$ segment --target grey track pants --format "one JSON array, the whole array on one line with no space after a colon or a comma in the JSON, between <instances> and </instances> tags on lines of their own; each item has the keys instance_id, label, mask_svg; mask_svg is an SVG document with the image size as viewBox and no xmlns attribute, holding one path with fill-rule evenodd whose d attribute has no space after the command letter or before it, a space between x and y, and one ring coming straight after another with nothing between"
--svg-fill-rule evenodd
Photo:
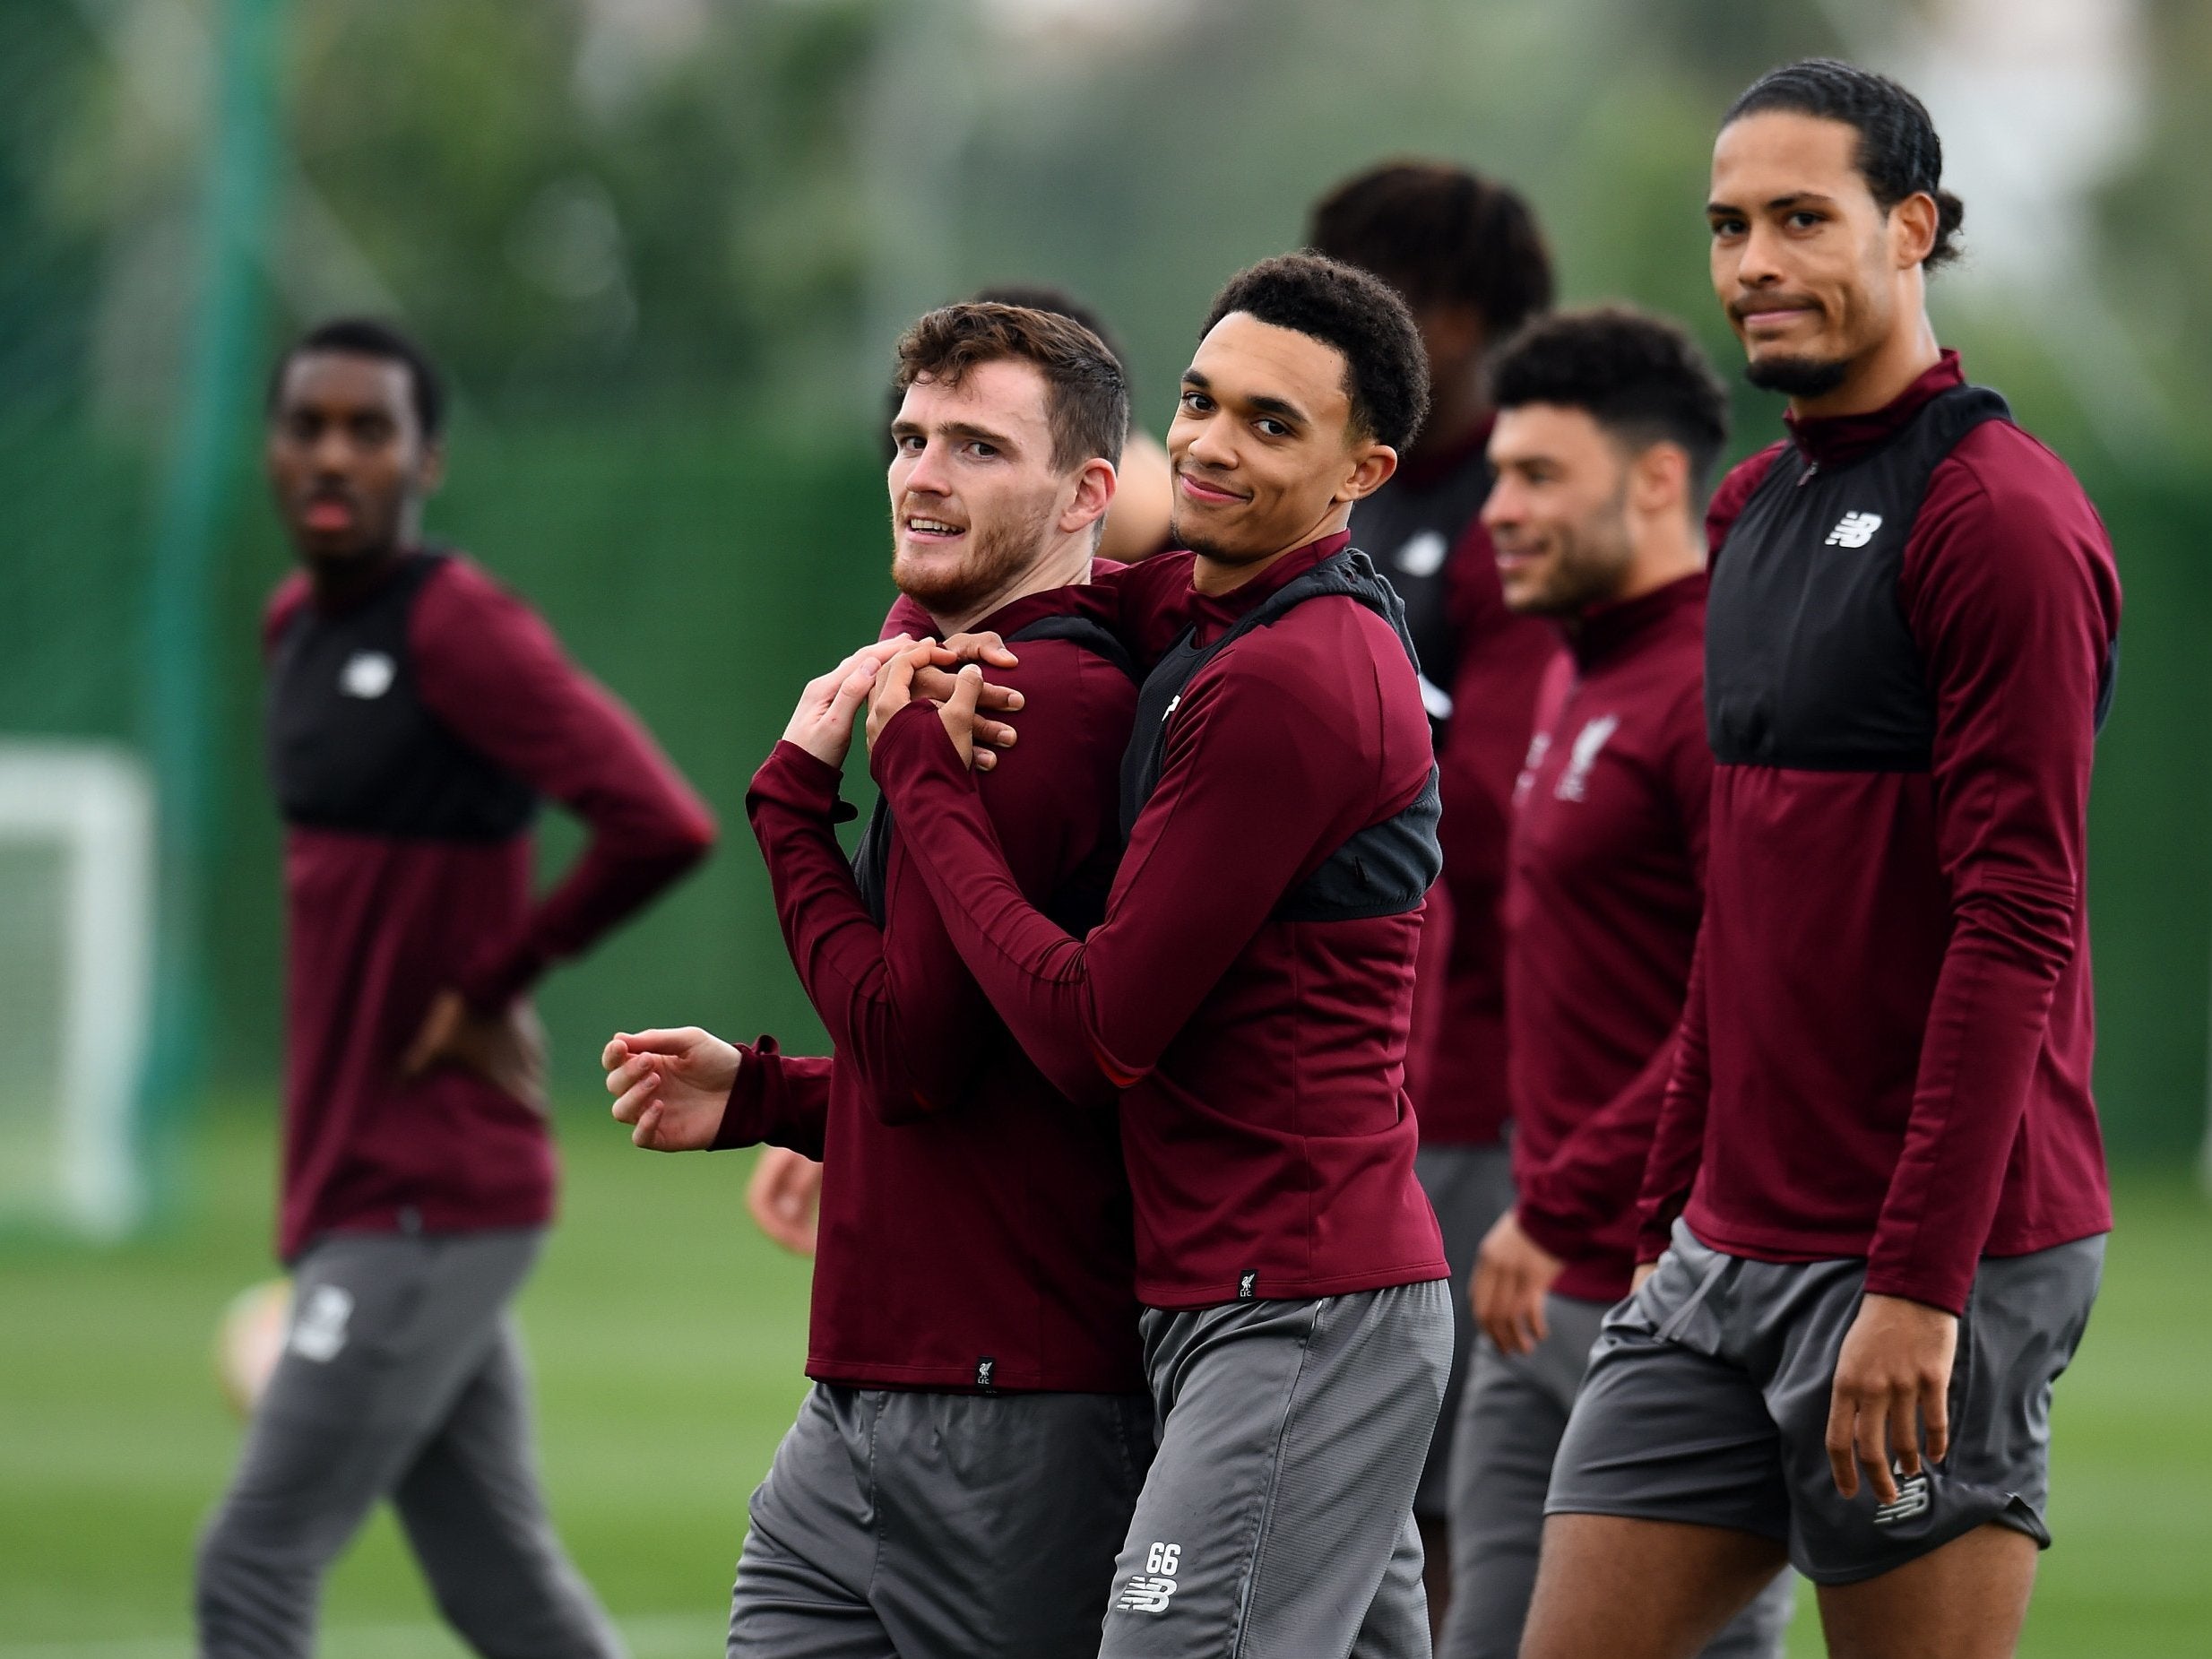
<instances>
[{"instance_id":1,"label":"grey track pants","mask_svg":"<svg viewBox=\"0 0 2212 1659\"><path fill-rule=\"evenodd\" d=\"M1552 1295L1545 1302L1547 1336L1529 1354L1502 1354L1486 1337L1479 1338L1461 1409L1452 1467L1453 1599L1438 1653L1439 1659L1515 1659L1534 1588L1553 1463L1608 1304ZM1786 1570L1706 1647L1704 1659L1779 1659L1794 1602L1794 1577Z\"/></svg>"},{"instance_id":2,"label":"grey track pants","mask_svg":"<svg viewBox=\"0 0 2212 1659\"><path fill-rule=\"evenodd\" d=\"M1410 1507L1451 1360L1450 1287L1440 1280L1312 1300L1242 1301L1191 1311L1145 1310L1141 1322L1161 1430L1160 1447L1117 1561L1101 1659L1426 1659L1430 1647L1421 1548Z\"/></svg>"},{"instance_id":3,"label":"grey track pants","mask_svg":"<svg viewBox=\"0 0 2212 1659\"><path fill-rule=\"evenodd\" d=\"M523 1230L438 1235L337 1235L315 1244L296 1266L292 1323L285 1352L251 1427L233 1482L200 1542L195 1596L200 1653L206 1659L302 1659L313 1652L323 1576L381 1499L390 1498L444 1615L485 1659L617 1659L621 1642L556 1538L541 1497L531 1444L527 1377L507 1307L534 1263L542 1232Z\"/></svg>"}]
</instances>

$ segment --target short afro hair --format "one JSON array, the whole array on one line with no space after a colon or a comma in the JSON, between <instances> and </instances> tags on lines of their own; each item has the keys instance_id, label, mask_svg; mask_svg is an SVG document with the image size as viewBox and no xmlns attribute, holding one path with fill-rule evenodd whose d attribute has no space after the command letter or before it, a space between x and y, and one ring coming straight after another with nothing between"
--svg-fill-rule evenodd
<instances>
[{"instance_id":1,"label":"short afro hair","mask_svg":"<svg viewBox=\"0 0 2212 1659\"><path fill-rule=\"evenodd\" d=\"M1505 345L1492 365L1492 395L1501 410L1541 403L1584 410L1617 440L1639 449L1662 441L1679 444L1689 456L1693 492L1701 497L1727 435L1728 393L1704 354L1685 331L1671 321L1623 307L1598 307L1551 315L1529 324Z\"/></svg>"},{"instance_id":2,"label":"short afro hair","mask_svg":"<svg viewBox=\"0 0 2212 1659\"><path fill-rule=\"evenodd\" d=\"M1890 78L1833 58L1808 58L1768 71L1738 96L1723 117L1723 129L1741 117L1771 110L1795 113L1845 124L1859 133L1856 164L1878 205L1887 212L1911 195L1924 193L1932 197L1938 211L1937 235L1923 265L1931 271L1957 258L1965 211L1962 200L1941 186L1942 149L1930 114L1916 95Z\"/></svg>"},{"instance_id":3,"label":"short afro hair","mask_svg":"<svg viewBox=\"0 0 2212 1659\"><path fill-rule=\"evenodd\" d=\"M1013 359L1036 366L1046 383L1047 416L1053 440L1052 465L1064 473L1097 456L1117 463L1126 441L1129 415L1129 393L1120 362L1093 332L1063 313L989 302L963 302L933 309L912 324L898 342L894 386L901 393L921 378L955 387L969 369L987 362Z\"/></svg>"},{"instance_id":4,"label":"short afro hair","mask_svg":"<svg viewBox=\"0 0 2212 1659\"><path fill-rule=\"evenodd\" d=\"M1238 273L1217 293L1200 333L1201 340L1227 315L1244 312L1262 323L1303 333L1335 349L1346 359L1345 381L1352 427L1363 435L1402 453L1418 433L1428 409L1429 380L1425 351L1406 305L1387 285L1368 272L1317 254L1303 251L1267 259Z\"/></svg>"},{"instance_id":5,"label":"short afro hair","mask_svg":"<svg viewBox=\"0 0 2212 1659\"><path fill-rule=\"evenodd\" d=\"M433 442L442 436L446 410L445 380L426 350L412 338L393 324L374 318L356 316L330 319L306 333L280 358L271 375L264 408L273 415L281 398L284 377L291 363L299 357L315 354L350 355L397 363L408 371L410 401L423 439Z\"/></svg>"},{"instance_id":6,"label":"short afro hair","mask_svg":"<svg viewBox=\"0 0 2212 1659\"><path fill-rule=\"evenodd\" d=\"M1307 239L1319 253L1380 276L1416 307L1457 303L1473 306L1492 341L1505 337L1529 317L1551 308L1555 284L1550 255L1533 212L1517 191L1465 168L1423 160L1386 161L1341 182L1313 205Z\"/></svg>"}]
</instances>

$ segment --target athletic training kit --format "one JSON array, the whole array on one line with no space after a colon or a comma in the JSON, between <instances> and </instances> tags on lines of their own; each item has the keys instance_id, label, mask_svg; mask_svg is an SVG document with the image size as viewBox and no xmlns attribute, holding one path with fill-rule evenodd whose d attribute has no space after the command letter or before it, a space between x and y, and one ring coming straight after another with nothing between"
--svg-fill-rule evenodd
<instances>
[{"instance_id":1,"label":"athletic training kit","mask_svg":"<svg viewBox=\"0 0 2212 1659\"><path fill-rule=\"evenodd\" d=\"M1414 1122L1402 1087L1420 905L1435 868L1436 775L1426 719L1396 599L1341 533L1290 554L1234 593L1208 598L1191 588L1188 557L1157 558L1110 577L1120 631L1148 678L1123 774L1130 836L1100 926L1078 940L1035 908L1009 871L972 774L928 704L903 709L879 733L872 763L900 823L929 825L906 842L958 951L1026 1051L1073 1102L1119 1100L1119 1119L1135 1204L1137 1292L1162 1441L1113 1580L1102 1655L1195 1655L1278 1650L1292 1617L1308 1651L1394 1653L1426 1620L1409 1508L1449 1363L1448 1293L1435 1221L1413 1176ZM1331 1579L1326 1605L1311 1593L1323 1560Z\"/></svg>"},{"instance_id":2,"label":"athletic training kit","mask_svg":"<svg viewBox=\"0 0 2212 1659\"><path fill-rule=\"evenodd\" d=\"M279 1249L297 1276L289 1341L233 1482L201 1544L197 1597L201 1652L212 1656L307 1655L323 1573L381 1497L391 1497L450 1618L488 1651L511 1651L518 1629L533 1652L601 1655L620 1648L551 1534L531 1461L520 1349L505 1315L552 1213L555 1170L545 1124L537 1110L455 1065L402 1080L399 1064L438 991L452 986L485 1011L505 1007L551 963L580 952L696 862L713 842L713 820L631 715L571 664L530 609L457 556L413 551L356 603L325 609L297 575L278 590L267 618L269 761L284 819L288 946L286 1119ZM585 819L592 839L573 872L543 900L532 901L531 820L549 794Z\"/></svg>"},{"instance_id":3,"label":"athletic training kit","mask_svg":"<svg viewBox=\"0 0 2212 1659\"><path fill-rule=\"evenodd\" d=\"M1448 1659L1513 1659L1533 1593L1553 1459L1605 1310L1628 1292L1635 1263L1636 1202L1667 1077L1702 907L1711 760L1704 729L1701 692L1706 577L1699 574L1579 615L1545 679L1525 766L1517 783L1506 912L1508 1058L1514 1109L1514 1179L1523 1231L1565 1264L1545 1303L1547 1334L1528 1354L1508 1355L1480 1338L1457 1427L1450 1486L1454 1595L1439 1651ZM1785 1574L1707 1648L1720 1659L1774 1659L1793 1610L1793 1585Z\"/></svg>"},{"instance_id":4,"label":"athletic training kit","mask_svg":"<svg viewBox=\"0 0 2212 1659\"><path fill-rule=\"evenodd\" d=\"M1420 1116L1418 1176L1437 1215L1452 1283L1466 1285L1481 1240L1513 1199L1504 1128L1509 1115L1504 1034L1503 937L1499 922L1512 791L1545 666L1557 653L1556 634L1542 621L1516 617L1505 605L1490 538L1478 515L1494 480L1486 453L1491 425L1487 419L1448 452L1405 462L1381 488L1354 505L1351 531L1403 599L1435 736L1442 804L1443 875L1428 897L1418 967L1406 1085ZM1444 1517L1452 1437L1474 1331L1465 1297L1454 1297L1454 1368L1414 1508L1424 1520ZM1455 721L1452 709L1465 706L1470 717Z\"/></svg>"},{"instance_id":5,"label":"athletic training kit","mask_svg":"<svg viewBox=\"0 0 2212 1659\"><path fill-rule=\"evenodd\" d=\"M2010 421L1996 394L1967 385L1948 352L1897 401L1873 415L1792 422L1792 438L1738 467L1715 498L1706 713L1715 766L1705 923L1642 1204L1642 1254L1657 1257L1679 1216L1661 1271L1609 1323L1560 1451L1550 1508L1731 1525L1787 1541L1796 1566L1820 1583L1847 1583L1884 1571L1993 1519L2042 1540L2049 1389L2085 1324L2110 1211L2089 1078L2091 1029L2084 843L2091 758L2116 667L2120 590L2104 529L2066 467ZM1822 1445L1827 1382L1861 1292L1908 1298L1962 1315L1948 1458L1905 1483L1897 1504L1835 1492Z\"/></svg>"},{"instance_id":6,"label":"athletic training kit","mask_svg":"<svg viewBox=\"0 0 2212 1659\"><path fill-rule=\"evenodd\" d=\"M1069 1105L1015 1044L963 964L888 812L880 810L851 864L836 841L841 772L784 741L756 775L747 800L793 963L834 1044L834 1060L785 1057L770 1038L747 1047L716 1145L781 1144L824 1162L808 1372L817 1383L756 1495L735 1586L728 1648L734 1659L850 1655L1084 1656L1094 1654L1112 1567L1154 1447L1137 1333L1128 1196L1112 1112ZM1118 773L1137 689L1119 644L1096 622L1076 618L1081 589L1022 598L979 623L1015 641L1023 663L1007 677L1029 699L1022 744L979 782L980 799L1023 894L1078 929L1095 923L1118 853ZM883 632L935 633L926 614L902 600Z\"/></svg>"}]
</instances>

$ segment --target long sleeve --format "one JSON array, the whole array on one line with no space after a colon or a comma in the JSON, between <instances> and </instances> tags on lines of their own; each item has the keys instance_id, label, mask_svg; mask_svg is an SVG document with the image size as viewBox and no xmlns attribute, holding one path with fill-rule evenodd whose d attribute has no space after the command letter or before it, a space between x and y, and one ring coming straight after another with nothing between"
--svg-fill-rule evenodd
<instances>
[{"instance_id":1,"label":"long sleeve","mask_svg":"<svg viewBox=\"0 0 2212 1659\"><path fill-rule=\"evenodd\" d=\"M630 712L566 657L550 631L529 607L462 560L454 558L420 596L410 634L424 704L460 738L502 767L576 813L589 825L591 842L566 877L535 903L518 934L488 942L462 976L461 989L475 1007L496 1008L523 990L552 963L578 955L698 862L714 842L713 817Z\"/></svg>"},{"instance_id":2,"label":"long sleeve","mask_svg":"<svg viewBox=\"0 0 2212 1659\"><path fill-rule=\"evenodd\" d=\"M1667 1247L1672 1224L1686 1205L1701 1159L1712 1084L1703 963L1704 936L1701 929L1698 950L1693 959L1682 1016L1672 1045L1672 1063L1643 1175L1637 1255L1639 1262L1655 1261Z\"/></svg>"},{"instance_id":3,"label":"long sleeve","mask_svg":"<svg viewBox=\"0 0 2212 1659\"><path fill-rule=\"evenodd\" d=\"M1410 766L1375 741L1382 695L1370 670L1351 699L1323 700L1301 653L1319 641L1338 651L1375 651L1365 627L1347 615L1335 628L1310 631L1300 646L1284 626L1251 635L1236 647L1236 672L1203 671L1186 694L1170 735L1159 785L1135 825L1100 927L1078 941L1041 914L1014 882L976 788L930 705L903 710L880 734L872 762L961 954L1033 1060L1070 1098L1096 1099L1102 1080L1124 1088L1150 1070L1298 877L1365 824L1400 808L1421 788L1425 763L1379 813L1376 802Z\"/></svg>"},{"instance_id":4,"label":"long sleeve","mask_svg":"<svg viewBox=\"0 0 2212 1659\"><path fill-rule=\"evenodd\" d=\"M886 894L886 925L879 928L864 903L834 832L841 773L797 746L781 741L752 780L746 808L768 868L780 924L800 982L832 1037L839 1064L852 1067L863 1080L865 1096L883 1120L896 1123L951 1103L966 1085L992 1023L988 1003L958 957L917 874L895 859Z\"/></svg>"},{"instance_id":5,"label":"long sleeve","mask_svg":"<svg viewBox=\"0 0 2212 1659\"><path fill-rule=\"evenodd\" d=\"M765 1035L750 1045L739 1045L739 1070L712 1146L718 1150L766 1144L785 1147L818 1161L824 1156L834 1062L827 1057L784 1056L774 1038Z\"/></svg>"},{"instance_id":6,"label":"long sleeve","mask_svg":"<svg viewBox=\"0 0 2212 1659\"><path fill-rule=\"evenodd\" d=\"M1904 1144L1871 1250L1867 1289L1959 1311L1988 1236L2045 1033L2054 989L2081 937L2087 810L2099 687L2117 625L2118 593L2104 553L2104 530L2076 489L2036 488L2057 466L2005 467L2032 439L1996 425L1972 435L1932 482L1908 548L1900 592L1937 705L1932 775L1937 860L1950 896L1951 927L1930 1012ZM1987 488L1983 469L1994 471L2001 488Z\"/></svg>"}]
</instances>

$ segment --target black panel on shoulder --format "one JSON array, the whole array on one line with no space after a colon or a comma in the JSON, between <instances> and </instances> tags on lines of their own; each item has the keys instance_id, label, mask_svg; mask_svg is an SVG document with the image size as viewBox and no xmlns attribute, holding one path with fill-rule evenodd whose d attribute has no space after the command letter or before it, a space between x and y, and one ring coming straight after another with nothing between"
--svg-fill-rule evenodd
<instances>
[{"instance_id":1,"label":"black panel on shoulder","mask_svg":"<svg viewBox=\"0 0 2212 1659\"><path fill-rule=\"evenodd\" d=\"M446 556L426 551L411 556L374 594L342 614L327 617L310 603L302 605L283 627L272 655L265 718L266 756L281 814L294 826L416 838L496 842L527 829L539 804L534 790L463 742L422 703L409 638L411 609Z\"/></svg>"},{"instance_id":2,"label":"black panel on shoulder","mask_svg":"<svg viewBox=\"0 0 2212 1659\"><path fill-rule=\"evenodd\" d=\"M1931 765L1936 713L1922 660L1897 594L1904 552L1932 473L1967 433L1986 421L2010 419L2005 401L1992 390L1966 385L1937 394L1883 446L1837 468L1813 465L1793 445L1784 448L1754 491L1714 558L1707 617L1706 703L1710 746L1719 763L1831 771L1923 772Z\"/></svg>"},{"instance_id":3,"label":"black panel on shoulder","mask_svg":"<svg viewBox=\"0 0 2212 1659\"><path fill-rule=\"evenodd\" d=\"M1199 647L1189 631L1158 661L1140 689L1135 723L1121 770L1121 824L1125 841L1158 784L1164 757L1168 723L1189 683L1208 661L1245 634L1274 623L1308 600L1330 596L1350 598L1388 620L1418 675L1421 662L1398 595L1364 552L1348 547L1289 583L1253 609L1209 645ZM1422 791L1401 811L1355 834L1275 907L1275 920L1300 921L1346 920L1405 913L1419 905L1441 870L1439 775L1433 765Z\"/></svg>"}]
</instances>

